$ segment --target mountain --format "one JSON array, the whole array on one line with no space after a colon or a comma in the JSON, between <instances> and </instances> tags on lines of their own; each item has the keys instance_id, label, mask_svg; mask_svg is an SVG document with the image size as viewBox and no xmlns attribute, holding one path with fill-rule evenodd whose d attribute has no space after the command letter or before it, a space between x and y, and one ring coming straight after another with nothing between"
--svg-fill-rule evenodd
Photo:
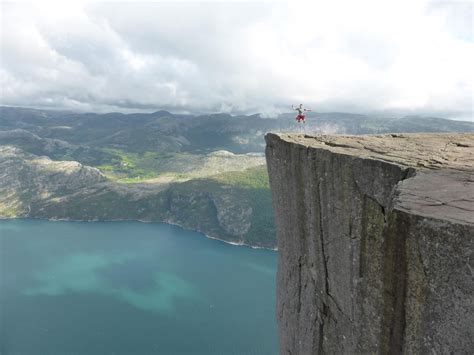
<instances>
[{"instance_id":1,"label":"mountain","mask_svg":"<svg viewBox=\"0 0 474 355\"><path fill-rule=\"evenodd\" d=\"M193 115L175 114L165 111L134 114L110 113L104 114L41 110L12 107L0 107L0 159L1 163L0 198L0 217L21 217L85 220L137 219L151 221L165 221L201 231L212 237L237 243L272 248L276 246L274 222L264 156L264 134L269 131L300 131L291 112L275 118L264 118L259 115L237 116L226 114ZM474 132L474 123L422 117L382 118L344 113L310 113L306 130L312 132L353 134L416 131Z\"/></svg>"},{"instance_id":2,"label":"mountain","mask_svg":"<svg viewBox=\"0 0 474 355\"><path fill-rule=\"evenodd\" d=\"M38 110L12 107L0 107L0 131L21 129L31 132L42 138L57 139L73 144L93 148L116 148L131 152L142 153L148 151L171 152L208 152L218 150L227 150L235 153L264 152L264 133L270 131L299 131L300 127L296 124L292 113L281 114L276 118L263 118L258 115L244 116L233 116L226 114L194 115L180 115L162 111L146 114L129 114L113 113L101 114ZM319 133L360 134L394 133L405 132L474 132L474 122L455 121L438 118L413 116L398 118L387 118L345 113L319 113L309 112L308 117L307 131Z\"/></svg>"}]
</instances>

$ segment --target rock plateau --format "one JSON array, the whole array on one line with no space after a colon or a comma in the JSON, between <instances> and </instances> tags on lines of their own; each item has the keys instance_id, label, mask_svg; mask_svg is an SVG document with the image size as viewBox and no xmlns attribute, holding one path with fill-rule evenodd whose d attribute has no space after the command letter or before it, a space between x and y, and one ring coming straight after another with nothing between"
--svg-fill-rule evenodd
<instances>
[{"instance_id":1,"label":"rock plateau","mask_svg":"<svg viewBox=\"0 0 474 355\"><path fill-rule=\"evenodd\" d=\"M474 351L473 269L472 254L474 243L474 134L402 134L363 136L312 136L297 134L267 134L266 155L277 225L279 260L277 283L277 314L281 354L427 353L438 354L468 354Z\"/></svg>"}]
</instances>

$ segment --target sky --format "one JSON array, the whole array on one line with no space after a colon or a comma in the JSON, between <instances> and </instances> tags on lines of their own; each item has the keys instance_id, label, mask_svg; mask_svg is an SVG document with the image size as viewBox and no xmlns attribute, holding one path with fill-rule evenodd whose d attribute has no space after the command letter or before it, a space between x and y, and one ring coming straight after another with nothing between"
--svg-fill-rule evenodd
<instances>
[{"instance_id":1,"label":"sky","mask_svg":"<svg viewBox=\"0 0 474 355\"><path fill-rule=\"evenodd\" d=\"M161 1L128 2L94 1L43 1L34 2L14 1L1 3L0 104L5 105L101 112L148 112L164 109L174 112L205 113L209 112L258 113L268 116L290 111L291 104L303 103L317 111L336 111L389 114L419 114L473 120L474 41L473 34L474 1L409 0L307 1L165 2Z\"/></svg>"}]
</instances>

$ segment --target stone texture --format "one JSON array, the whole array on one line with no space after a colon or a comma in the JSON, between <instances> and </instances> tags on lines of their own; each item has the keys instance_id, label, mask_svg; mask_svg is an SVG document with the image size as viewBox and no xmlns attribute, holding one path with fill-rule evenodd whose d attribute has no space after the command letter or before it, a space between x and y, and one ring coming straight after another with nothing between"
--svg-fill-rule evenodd
<instances>
[{"instance_id":1,"label":"stone texture","mask_svg":"<svg viewBox=\"0 0 474 355\"><path fill-rule=\"evenodd\" d=\"M474 239L474 134L434 134L359 136L312 136L289 134L268 134L266 153L277 226L279 257L277 284L277 314L281 354L418 353L472 353L474 349L473 310L472 254Z\"/></svg>"}]
</instances>

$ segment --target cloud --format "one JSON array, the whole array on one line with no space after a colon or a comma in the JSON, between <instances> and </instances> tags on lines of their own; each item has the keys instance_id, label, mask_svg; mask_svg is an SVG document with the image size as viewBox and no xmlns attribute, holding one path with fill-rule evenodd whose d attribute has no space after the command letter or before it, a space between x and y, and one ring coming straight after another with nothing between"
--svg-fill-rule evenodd
<instances>
[{"instance_id":1,"label":"cloud","mask_svg":"<svg viewBox=\"0 0 474 355\"><path fill-rule=\"evenodd\" d=\"M164 109L197 112L221 111L234 112L277 112L292 103L305 102L318 110L383 111L396 110L406 112L472 116L474 44L472 33L473 3L458 1L369 1L317 1L213 3L150 2L134 3L86 2L28 4L2 3L2 34L0 76L2 104L104 111L128 111Z\"/></svg>"}]
</instances>

